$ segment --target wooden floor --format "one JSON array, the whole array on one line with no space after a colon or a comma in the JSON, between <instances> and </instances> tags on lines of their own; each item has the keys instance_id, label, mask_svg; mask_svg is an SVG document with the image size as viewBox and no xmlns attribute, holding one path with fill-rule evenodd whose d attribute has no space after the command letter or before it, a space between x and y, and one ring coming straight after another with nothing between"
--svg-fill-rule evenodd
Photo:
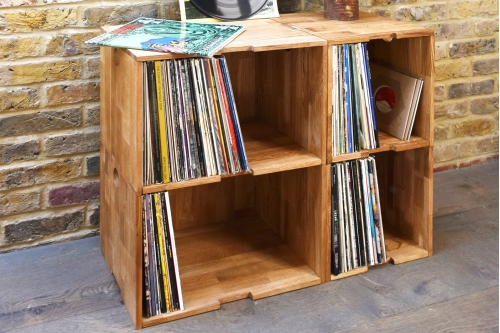
<instances>
[{"instance_id":1,"label":"wooden floor","mask_svg":"<svg viewBox=\"0 0 500 333\"><path fill-rule=\"evenodd\" d=\"M463 169L435 173L434 210L434 256L401 265L386 265L371 269L364 274L256 301L247 299L223 305L220 310L144 329L143 332L385 332L499 332L499 216L498 161ZM0 255L0 332L130 332L134 330L113 277L108 270L99 249L99 237L86 239L3 254Z\"/></svg>"}]
</instances>

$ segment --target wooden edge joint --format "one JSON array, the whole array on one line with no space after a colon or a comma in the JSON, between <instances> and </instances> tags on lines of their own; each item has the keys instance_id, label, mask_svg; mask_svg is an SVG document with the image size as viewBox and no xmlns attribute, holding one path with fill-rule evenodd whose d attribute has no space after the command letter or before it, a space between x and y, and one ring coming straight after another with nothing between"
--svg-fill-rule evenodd
<instances>
[{"instance_id":1,"label":"wooden edge joint","mask_svg":"<svg viewBox=\"0 0 500 333\"><path fill-rule=\"evenodd\" d=\"M397 39L398 37L399 36L395 33L393 33L389 36L391 37L386 37L382 39L386 42L390 42L394 39Z\"/></svg>"}]
</instances>

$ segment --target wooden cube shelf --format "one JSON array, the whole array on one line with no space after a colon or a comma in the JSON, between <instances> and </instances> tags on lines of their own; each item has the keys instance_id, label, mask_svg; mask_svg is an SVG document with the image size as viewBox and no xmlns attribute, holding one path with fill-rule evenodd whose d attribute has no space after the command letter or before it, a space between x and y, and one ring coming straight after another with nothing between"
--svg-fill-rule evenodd
<instances>
[{"instance_id":1,"label":"wooden cube shelf","mask_svg":"<svg viewBox=\"0 0 500 333\"><path fill-rule=\"evenodd\" d=\"M227 60L251 173L195 179L183 182L142 186L142 149L143 61L174 59L183 56L125 49L101 48L101 247L104 257L120 288L124 302L136 327L141 328L217 309L224 303L248 297L256 299L327 282L342 277L366 272L366 267L335 278L330 273L331 215L330 163L376 155L387 254L390 261L400 263L432 255L434 40L433 31L403 22L397 22L362 12L358 21L341 22L324 19L322 13L283 14L280 18L230 22L246 26L246 31L220 51ZM402 141L379 131L380 148L332 157L331 102L332 44L367 42L370 59L423 78L424 83L412 135L410 141ZM185 310L149 318L143 317L142 250L142 194L169 190Z\"/></svg>"}]
</instances>

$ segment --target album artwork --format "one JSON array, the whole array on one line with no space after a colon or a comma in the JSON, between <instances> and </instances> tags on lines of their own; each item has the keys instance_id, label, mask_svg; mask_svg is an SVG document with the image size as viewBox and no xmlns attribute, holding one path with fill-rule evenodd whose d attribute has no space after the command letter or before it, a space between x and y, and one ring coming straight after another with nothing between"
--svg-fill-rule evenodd
<instances>
[{"instance_id":1,"label":"album artwork","mask_svg":"<svg viewBox=\"0 0 500 333\"><path fill-rule=\"evenodd\" d=\"M87 44L92 44L100 46L107 46L169 53L188 54L206 57L211 57L246 29L241 25L220 24L214 23L199 23L147 18L138 18L118 28L86 41Z\"/></svg>"},{"instance_id":2,"label":"album artwork","mask_svg":"<svg viewBox=\"0 0 500 333\"><path fill-rule=\"evenodd\" d=\"M370 67L373 97L375 108L377 127L389 134L402 140L409 140L418 104L423 83L422 79L370 62Z\"/></svg>"}]
</instances>

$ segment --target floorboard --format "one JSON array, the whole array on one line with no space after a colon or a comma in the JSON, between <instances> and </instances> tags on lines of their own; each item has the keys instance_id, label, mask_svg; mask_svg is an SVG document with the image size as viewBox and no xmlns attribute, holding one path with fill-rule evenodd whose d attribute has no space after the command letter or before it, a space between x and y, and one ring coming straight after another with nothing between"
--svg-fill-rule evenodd
<instances>
[{"instance_id":1,"label":"floorboard","mask_svg":"<svg viewBox=\"0 0 500 333\"><path fill-rule=\"evenodd\" d=\"M16 328L29 327L36 324L54 321L67 317L121 305L121 298L119 289L114 278L110 273L104 261L99 248L99 237L93 237L85 239L2 254L0 260L0 332L8 332Z\"/></svg>"},{"instance_id":2,"label":"floorboard","mask_svg":"<svg viewBox=\"0 0 500 333\"><path fill-rule=\"evenodd\" d=\"M495 287L483 291L471 294L409 312L357 326L347 330L343 330L342 333L399 332L411 333L432 332L462 332L466 333L475 332L498 332L499 328L499 314L498 310L499 302L499 288Z\"/></svg>"},{"instance_id":3,"label":"floorboard","mask_svg":"<svg viewBox=\"0 0 500 333\"><path fill-rule=\"evenodd\" d=\"M499 260L498 162L436 173L434 181L434 256L400 265L390 264L371 268L364 274L255 301L246 299L222 305L219 310L144 329L143 332L370 332L389 332L393 331L424 332L448 331L459 332L481 332L498 331L498 264ZM80 240L0 254L0 332L20 332L134 332L134 327L122 302L115 280L109 272L99 249L99 236Z\"/></svg>"}]
</instances>

